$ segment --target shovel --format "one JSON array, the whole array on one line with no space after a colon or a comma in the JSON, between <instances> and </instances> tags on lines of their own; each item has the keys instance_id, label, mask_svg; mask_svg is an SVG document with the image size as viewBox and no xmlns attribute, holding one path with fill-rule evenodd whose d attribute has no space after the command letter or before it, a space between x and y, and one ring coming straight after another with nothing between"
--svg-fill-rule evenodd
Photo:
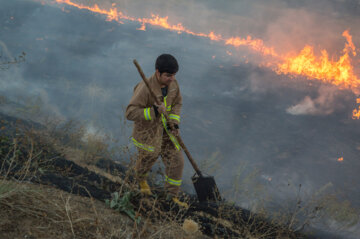
<instances>
[{"instance_id":1,"label":"shovel","mask_svg":"<svg viewBox=\"0 0 360 239\"><path fill-rule=\"evenodd\" d=\"M183 142L183 141L179 134L176 138L182 148L187 156L192 166L196 172L192 178L193 183L197 194L198 199L200 202L213 201L222 201L222 199L216 184L214 177L210 176L204 176L200 170ZM149 90L152 96L158 104L160 104L156 96L150 87L144 74L140 66L135 59L133 62L142 78ZM168 116L166 112L164 115L168 121ZM171 124L170 126L172 129L173 127Z\"/></svg>"}]
</instances>

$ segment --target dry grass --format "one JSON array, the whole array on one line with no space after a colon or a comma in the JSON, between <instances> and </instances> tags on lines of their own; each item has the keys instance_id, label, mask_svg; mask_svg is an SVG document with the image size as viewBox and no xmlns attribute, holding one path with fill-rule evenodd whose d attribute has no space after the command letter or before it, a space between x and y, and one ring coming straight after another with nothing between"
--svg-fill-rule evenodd
<instances>
[{"instance_id":1,"label":"dry grass","mask_svg":"<svg viewBox=\"0 0 360 239\"><path fill-rule=\"evenodd\" d=\"M76 196L48 187L22 184L24 185L17 185L18 190L9 197L0 201L0 205L1 209L0 214L2 219L0 237L3 238L23 238L30 235L34 238L123 238L132 232L132 221L128 218L124 216L106 208L103 203L87 198Z\"/></svg>"},{"instance_id":2,"label":"dry grass","mask_svg":"<svg viewBox=\"0 0 360 239\"><path fill-rule=\"evenodd\" d=\"M0 238L206 238L198 231L190 233L184 230L181 223L165 212L161 212L161 217L154 220L153 215L159 215L159 209L153 206L146 214L143 213L144 207L154 202L145 198L140 200L140 206L137 210L137 214L141 214L142 220L138 225L126 215L112 210L104 203L89 197L80 197L48 186L29 184L29 179L35 175L34 171L42 169L35 168L37 157L44 157L44 151L48 151L50 148L61 151L64 155L96 173L124 186L119 192L133 188L136 192L137 186L126 179L131 175L125 175L125 179L118 176L109 174L93 165L94 160L86 161L87 156L93 158L97 152L88 151L85 155L82 149L86 149L86 145L70 145L62 144L61 137L54 138L49 131L31 129L23 130L24 134L21 140L14 139L10 149L1 149L7 154L2 159L0 172ZM16 175L12 174L12 169L19 166L19 162L22 162L21 170L17 170ZM19 148L26 153L27 158L23 158ZM41 150L40 144L50 146ZM94 140L90 143L94 147ZM75 140L74 134L70 137ZM56 132L59 137L59 132Z\"/></svg>"},{"instance_id":3,"label":"dry grass","mask_svg":"<svg viewBox=\"0 0 360 239\"><path fill-rule=\"evenodd\" d=\"M199 231L189 233L183 230L180 224L173 222L160 222L154 223L145 219L145 222L138 225L132 221L129 217L108 208L103 203L93 199L74 195L50 187L7 181L3 181L2 186L6 185L13 190L6 197L0 199L0 238L90 238L204 238Z\"/></svg>"},{"instance_id":4,"label":"dry grass","mask_svg":"<svg viewBox=\"0 0 360 239\"><path fill-rule=\"evenodd\" d=\"M16 180L8 177L9 172L3 172L3 163L1 168L0 191L0 238L163 238L206 238L199 230L195 230L196 226L187 220L183 225L181 218L181 212L177 214L165 212L156 206L157 201L146 198L139 199L136 215L141 217L141 223L137 224L126 215L109 209L104 203L93 199L76 196L53 188L26 183L23 179L31 177L30 166L50 148L59 152L66 158L123 186L118 190L121 195L128 191L137 191L137 185L129 179L132 175L131 169L127 171L125 175L115 175L98 168L95 164L99 158L112 158L112 153L108 151L108 147L103 138L88 136L84 141L84 128L76 122L70 121L65 123L53 122L44 129L29 129L23 130L25 139L13 140L12 148L5 157L11 168L17 166L16 159L21 156L19 152L19 141L26 142L27 158L23 160L22 169ZM328 217L343 223L344 227L352 225L358 221L358 217L352 211L351 207L347 202L339 203L335 197L324 196L323 191L326 189L321 189L314 197L305 202L300 196L300 190L298 200L292 203L290 207L279 211L278 215L271 215L262 207L257 208L257 214L270 219L274 225L283 225L277 229L277 238L295 238L287 236L289 232L300 229L322 216ZM211 219L214 223L214 228L227 227L245 238L269 238L274 236L274 228L268 228L269 223L260 223L252 218L256 215L250 214L248 221L242 221L241 225L235 225L227 219L228 212L220 207L217 212L219 216L216 217L199 213L198 215ZM235 189L232 193L237 197L242 193L247 192L247 185L255 176L251 174L243 177L242 165L234 183ZM208 166L214 169L214 174L219 166L211 161ZM128 148L119 147L118 152L129 154ZM131 162L124 166L131 168L135 158L130 156ZM43 148L35 145L49 145ZM214 158L219 155L210 158L215 162Z\"/></svg>"}]
</instances>

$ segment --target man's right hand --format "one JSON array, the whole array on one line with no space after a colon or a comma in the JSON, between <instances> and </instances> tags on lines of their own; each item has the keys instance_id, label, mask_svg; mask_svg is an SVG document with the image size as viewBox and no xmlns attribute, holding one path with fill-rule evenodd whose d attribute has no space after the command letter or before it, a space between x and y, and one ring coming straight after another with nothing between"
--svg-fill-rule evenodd
<instances>
[{"instance_id":1,"label":"man's right hand","mask_svg":"<svg viewBox=\"0 0 360 239\"><path fill-rule=\"evenodd\" d=\"M164 103L163 102L159 105L155 104L157 103L153 104L157 107L157 109L160 114L164 114L166 112L166 108Z\"/></svg>"}]
</instances>

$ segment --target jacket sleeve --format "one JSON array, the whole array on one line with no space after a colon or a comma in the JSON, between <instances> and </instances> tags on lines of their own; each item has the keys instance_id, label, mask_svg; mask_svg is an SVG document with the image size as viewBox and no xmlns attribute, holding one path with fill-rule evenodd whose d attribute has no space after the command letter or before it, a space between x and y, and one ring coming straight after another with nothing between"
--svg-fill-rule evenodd
<instances>
[{"instance_id":1,"label":"jacket sleeve","mask_svg":"<svg viewBox=\"0 0 360 239\"><path fill-rule=\"evenodd\" d=\"M179 125L181 120L180 121L180 116L182 105L182 96L180 92L180 90L178 87L178 92L176 97L171 108L171 110L169 113L169 119L170 123L176 124Z\"/></svg>"},{"instance_id":2,"label":"jacket sleeve","mask_svg":"<svg viewBox=\"0 0 360 239\"><path fill-rule=\"evenodd\" d=\"M127 105L126 114L126 119L130 120L131 121L150 121L155 119L156 118L155 114L154 109L153 107L149 105L149 101L150 95L148 90L145 84L143 84L139 83L139 84L135 86L133 95L128 106Z\"/></svg>"}]
</instances>

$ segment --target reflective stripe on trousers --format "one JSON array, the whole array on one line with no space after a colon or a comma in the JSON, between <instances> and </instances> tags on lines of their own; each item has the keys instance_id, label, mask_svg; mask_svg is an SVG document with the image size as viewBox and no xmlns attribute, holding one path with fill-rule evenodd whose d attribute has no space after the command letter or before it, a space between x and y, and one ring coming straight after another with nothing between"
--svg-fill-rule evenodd
<instances>
[{"instance_id":1,"label":"reflective stripe on trousers","mask_svg":"<svg viewBox=\"0 0 360 239\"><path fill-rule=\"evenodd\" d=\"M150 152L153 152L155 148L151 146L146 145L138 142L137 140L132 137L133 138L131 138L135 146L139 148L143 149Z\"/></svg>"},{"instance_id":2,"label":"reflective stripe on trousers","mask_svg":"<svg viewBox=\"0 0 360 239\"><path fill-rule=\"evenodd\" d=\"M172 179L165 175L165 181L172 185L179 186L181 186L182 180L176 180Z\"/></svg>"}]
</instances>

